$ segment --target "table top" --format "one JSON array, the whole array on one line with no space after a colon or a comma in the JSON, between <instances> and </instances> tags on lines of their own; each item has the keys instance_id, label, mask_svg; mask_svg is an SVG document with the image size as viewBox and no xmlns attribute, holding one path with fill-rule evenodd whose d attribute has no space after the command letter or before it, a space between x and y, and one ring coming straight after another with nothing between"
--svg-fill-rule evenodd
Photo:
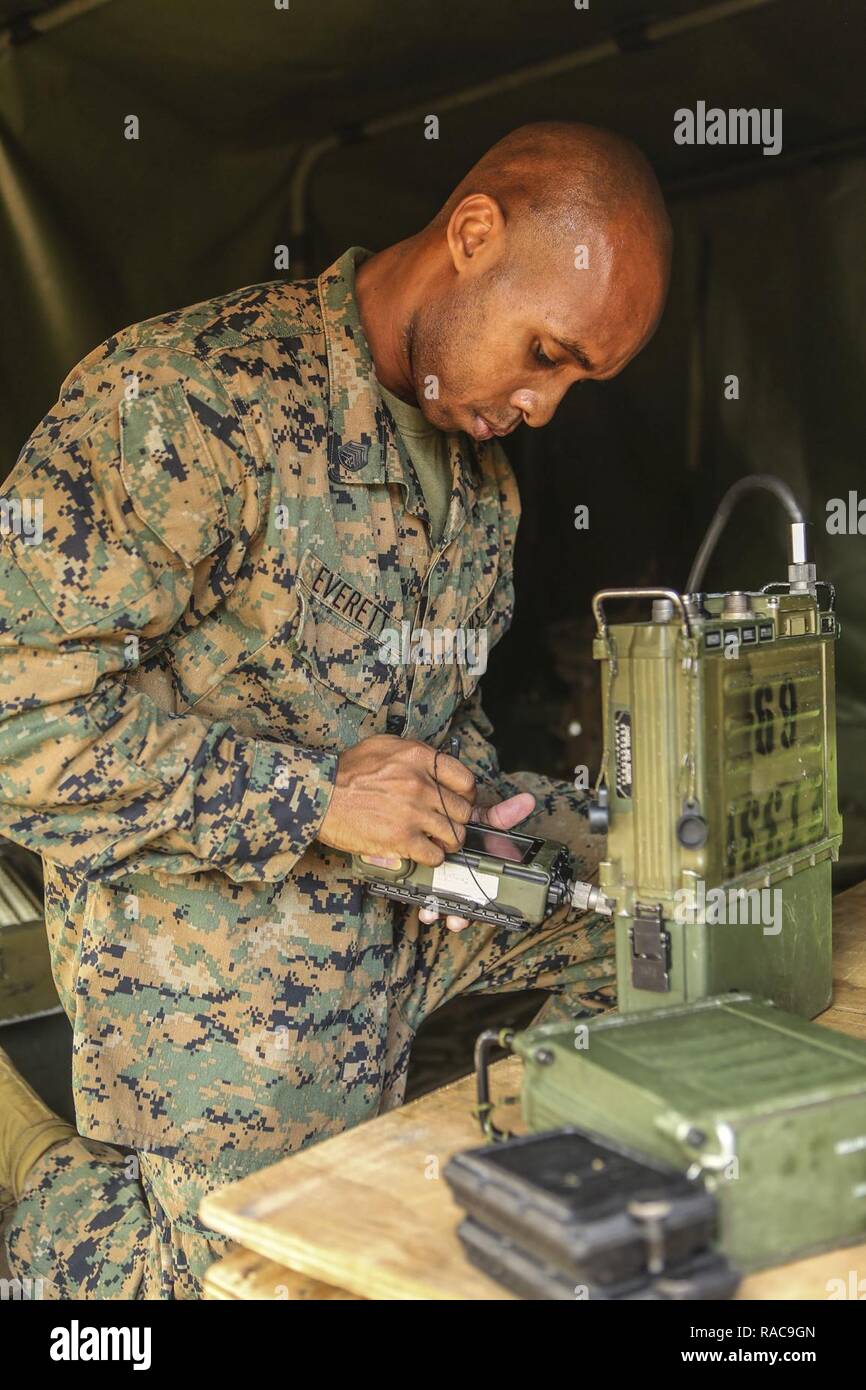
<instances>
[{"instance_id":1,"label":"table top","mask_svg":"<svg viewBox=\"0 0 866 1390\"><path fill-rule=\"evenodd\" d=\"M467 1077L312 1147L211 1194L200 1208L203 1221L241 1246L209 1270L205 1289L210 1298L508 1299L514 1296L467 1263L455 1232L462 1214L441 1174L450 1155L482 1142L472 1111L475 1102L474 1077ZM834 899L834 1003L817 1022L866 1040L866 881ZM849 1280L850 1270L866 1270L865 1244L837 1250L747 1276L736 1297L743 1299L826 1299L829 1279ZM519 1092L521 1061L512 1056L491 1068L493 1096L504 1104L495 1118L503 1126L520 1133Z\"/></svg>"}]
</instances>

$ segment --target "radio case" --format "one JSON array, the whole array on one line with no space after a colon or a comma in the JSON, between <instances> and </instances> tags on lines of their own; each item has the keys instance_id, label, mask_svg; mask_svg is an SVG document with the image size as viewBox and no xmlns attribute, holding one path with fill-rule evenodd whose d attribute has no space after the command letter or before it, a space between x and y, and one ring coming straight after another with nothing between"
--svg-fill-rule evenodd
<instances>
[{"instance_id":1,"label":"radio case","mask_svg":"<svg viewBox=\"0 0 866 1390\"><path fill-rule=\"evenodd\" d=\"M765 592L735 595L674 596L653 621L606 623L602 603L630 597L630 591L605 590L594 598L599 633L592 647L602 672L607 845L599 876L601 892L616 900L617 1003L621 1014L673 1005L732 990L773 999L781 1007L810 1018L828 1007L831 992L831 866L839 852L842 825L837 802L834 657L838 628L835 613L810 594ZM733 596L747 609L731 615L727 604Z\"/></svg>"},{"instance_id":2,"label":"radio case","mask_svg":"<svg viewBox=\"0 0 866 1390\"><path fill-rule=\"evenodd\" d=\"M543 1025L514 1035L509 1044L524 1059L522 1097L524 1119L533 1132L577 1124L704 1180L718 1201L720 1247L743 1269L757 1268L866 1238L866 1041L842 1035L745 995L727 995L667 1009Z\"/></svg>"}]
</instances>

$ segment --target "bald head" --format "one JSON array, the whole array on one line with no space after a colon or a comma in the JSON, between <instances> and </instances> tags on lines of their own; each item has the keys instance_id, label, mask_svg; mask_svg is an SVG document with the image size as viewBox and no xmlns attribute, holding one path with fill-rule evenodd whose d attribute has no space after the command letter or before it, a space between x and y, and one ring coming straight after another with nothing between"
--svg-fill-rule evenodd
<instances>
[{"instance_id":1,"label":"bald head","mask_svg":"<svg viewBox=\"0 0 866 1390\"><path fill-rule=\"evenodd\" d=\"M668 215L655 174L645 157L633 143L606 130L575 122L540 122L519 127L490 148L460 182L431 225L441 230L464 198L480 191L496 199L507 221L526 224L539 234L550 234L552 227L569 234L598 221L619 222L636 216L657 239L660 247L669 253L671 235Z\"/></svg>"},{"instance_id":2,"label":"bald head","mask_svg":"<svg viewBox=\"0 0 866 1390\"><path fill-rule=\"evenodd\" d=\"M493 146L462 179L440 211L422 232L373 259L358 274L359 302L381 380L406 398L415 400L438 428L464 430L480 441L509 431L522 421L534 427L549 421L566 390L580 380L615 377L653 335L665 302L670 267L671 229L661 192L651 167L634 144L612 133L579 123L547 122L520 127ZM391 322L391 352L382 329L383 314ZM399 356L400 378L387 358Z\"/></svg>"}]
</instances>

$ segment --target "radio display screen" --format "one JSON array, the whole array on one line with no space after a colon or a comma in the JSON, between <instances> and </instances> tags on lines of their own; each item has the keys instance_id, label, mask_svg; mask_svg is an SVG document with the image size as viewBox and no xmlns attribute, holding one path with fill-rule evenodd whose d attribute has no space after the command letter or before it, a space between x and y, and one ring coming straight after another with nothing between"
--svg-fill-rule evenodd
<instances>
[{"instance_id":1,"label":"radio display screen","mask_svg":"<svg viewBox=\"0 0 866 1390\"><path fill-rule=\"evenodd\" d=\"M526 863L531 858L535 845L535 840L531 838L514 837L470 823L468 827L463 849L516 863Z\"/></svg>"}]
</instances>

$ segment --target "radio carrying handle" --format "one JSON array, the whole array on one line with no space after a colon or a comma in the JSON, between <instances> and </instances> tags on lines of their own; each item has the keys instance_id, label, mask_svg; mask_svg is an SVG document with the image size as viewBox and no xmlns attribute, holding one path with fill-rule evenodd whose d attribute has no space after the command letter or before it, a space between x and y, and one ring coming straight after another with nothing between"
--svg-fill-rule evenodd
<instances>
[{"instance_id":1,"label":"radio carrying handle","mask_svg":"<svg viewBox=\"0 0 866 1390\"><path fill-rule=\"evenodd\" d=\"M681 593L669 588L634 587L630 588L604 589L597 592L592 599L592 609L596 622L599 636L604 639L607 637L607 624L602 606L604 602L616 599L654 599L661 598L669 600L679 612L684 635L689 640L692 635L690 622Z\"/></svg>"}]
</instances>

